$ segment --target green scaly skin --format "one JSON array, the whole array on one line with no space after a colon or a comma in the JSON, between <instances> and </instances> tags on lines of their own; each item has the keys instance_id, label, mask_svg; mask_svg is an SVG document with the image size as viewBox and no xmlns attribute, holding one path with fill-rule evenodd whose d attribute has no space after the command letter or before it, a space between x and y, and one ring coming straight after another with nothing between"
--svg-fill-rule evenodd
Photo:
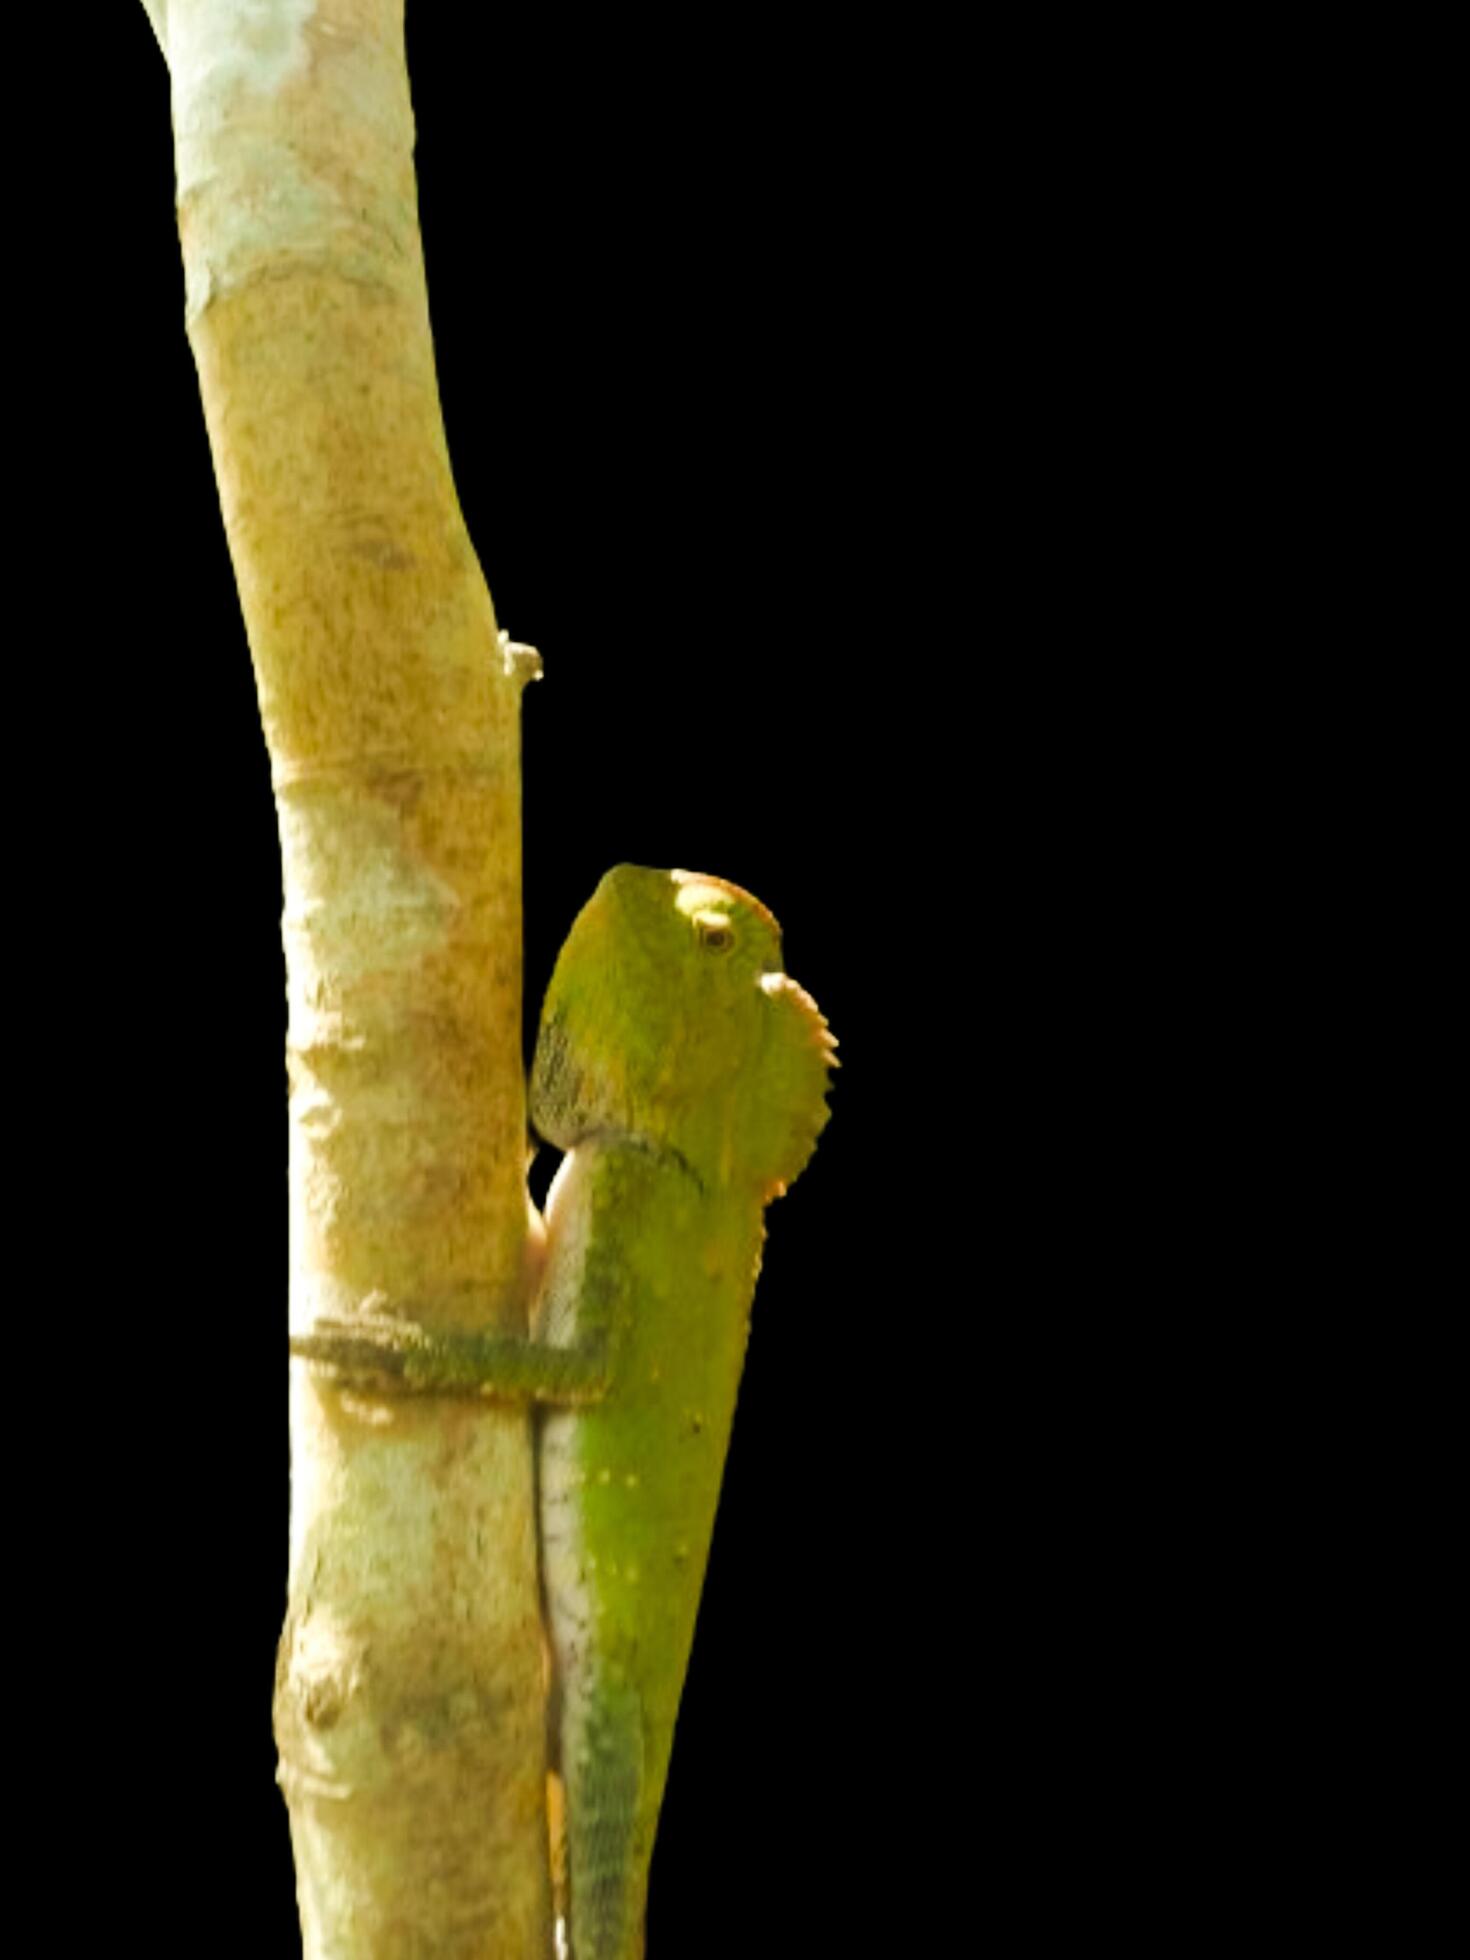
<instances>
[{"instance_id":1,"label":"green scaly skin","mask_svg":"<svg viewBox=\"0 0 1470 1960\"><path fill-rule=\"evenodd\" d=\"M561 1406L543 1418L537 1450L543 1587L554 1658L553 1749L565 1787L571 1934L575 1960L640 1960L648 1871L711 1538L764 1236L763 1210L804 1168L827 1117L825 1096L834 1043L813 1000L782 973L779 927L752 895L719 878L621 865L607 874L573 926L545 996L529 1105L536 1130L567 1153L548 1198L546 1259L532 1346L501 1338L443 1335L387 1319L321 1323L290 1346L342 1382L385 1391L509 1396Z\"/></svg>"},{"instance_id":2,"label":"green scaly skin","mask_svg":"<svg viewBox=\"0 0 1470 1960\"><path fill-rule=\"evenodd\" d=\"M574 925L548 988L531 1082L531 1118L542 1136L568 1151L548 1201L548 1249L537 1331L548 1344L606 1358L610 1387L599 1402L544 1418L538 1454L544 1587L554 1655L555 1750L566 1789L571 1938L575 1960L636 1960L641 1953L648 1871L715 1516L764 1234L763 1209L805 1166L823 1123L832 1040L813 1001L781 972L779 928L755 898L720 879L620 866L608 874Z\"/></svg>"}]
</instances>

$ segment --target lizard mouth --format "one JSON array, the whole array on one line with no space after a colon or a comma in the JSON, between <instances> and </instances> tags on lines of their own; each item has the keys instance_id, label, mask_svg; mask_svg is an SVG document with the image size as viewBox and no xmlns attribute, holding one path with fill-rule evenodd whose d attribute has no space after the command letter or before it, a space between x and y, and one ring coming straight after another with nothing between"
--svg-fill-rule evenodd
<instances>
[{"instance_id":1,"label":"lizard mouth","mask_svg":"<svg viewBox=\"0 0 1470 1960\"><path fill-rule=\"evenodd\" d=\"M779 973L763 973L758 984L772 1005L771 1038L782 1050L782 1066L774 1073L777 1084L770 1107L780 1136L763 1187L763 1202L781 1195L805 1166L830 1115L826 1100L832 1070L838 1066L835 1037L812 995L789 975Z\"/></svg>"},{"instance_id":2,"label":"lizard mouth","mask_svg":"<svg viewBox=\"0 0 1470 1960\"><path fill-rule=\"evenodd\" d=\"M839 1066L835 1051L838 1041L812 995L796 981L781 971L768 971L761 976L760 984L762 991L771 997L781 996L798 1014L801 1024L824 1067L835 1068Z\"/></svg>"}]
</instances>

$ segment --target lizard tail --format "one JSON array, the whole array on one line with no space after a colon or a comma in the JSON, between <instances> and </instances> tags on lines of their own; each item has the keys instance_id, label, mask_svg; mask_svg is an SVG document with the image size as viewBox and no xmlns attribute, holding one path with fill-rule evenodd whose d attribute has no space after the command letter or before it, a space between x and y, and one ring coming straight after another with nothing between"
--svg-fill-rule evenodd
<instances>
[{"instance_id":1,"label":"lizard tail","mask_svg":"<svg viewBox=\"0 0 1470 1960\"><path fill-rule=\"evenodd\" d=\"M643 1774L642 1704L632 1687L603 1680L591 1683L579 1694L568 1687L563 1735L563 1773L566 1779L571 1948L575 1960L637 1960L643 1949L641 1869L637 1841Z\"/></svg>"}]
</instances>

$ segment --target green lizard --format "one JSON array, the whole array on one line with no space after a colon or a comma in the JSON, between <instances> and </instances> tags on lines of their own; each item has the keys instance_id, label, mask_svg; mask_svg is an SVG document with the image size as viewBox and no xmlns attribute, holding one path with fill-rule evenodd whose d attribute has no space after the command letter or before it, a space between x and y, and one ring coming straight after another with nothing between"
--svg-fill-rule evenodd
<instances>
[{"instance_id":1,"label":"green lizard","mask_svg":"<svg viewBox=\"0 0 1470 1960\"><path fill-rule=\"evenodd\" d=\"M636 1960L641 1953L649 1865L715 1516L764 1234L763 1210L804 1168L827 1117L825 1095L834 1042L813 1000L781 971L779 927L753 896L719 878L621 865L607 874L573 925L546 993L531 1079L530 1112L537 1132L567 1153L548 1194L546 1259L534 1319L535 1346L352 1323L293 1340L295 1353L398 1389L531 1395L557 1406L542 1417L537 1453L543 1588L553 1657L552 1752L566 1791L566 1863L574 1960Z\"/></svg>"},{"instance_id":2,"label":"green lizard","mask_svg":"<svg viewBox=\"0 0 1470 1960\"><path fill-rule=\"evenodd\" d=\"M611 1386L602 1401L544 1417L538 1451L543 1577L553 1654L554 1748L566 1790L571 1937L576 1960L632 1960L641 1953L648 1868L715 1515L764 1233L763 1209L805 1166L824 1122L832 1040L813 1000L781 971L780 933L769 911L743 890L717 878L621 866L608 873L572 928L546 995L531 1082L531 1118L540 1135L567 1151L547 1201L548 1246L537 1333L553 1347L606 1352Z\"/></svg>"}]
</instances>

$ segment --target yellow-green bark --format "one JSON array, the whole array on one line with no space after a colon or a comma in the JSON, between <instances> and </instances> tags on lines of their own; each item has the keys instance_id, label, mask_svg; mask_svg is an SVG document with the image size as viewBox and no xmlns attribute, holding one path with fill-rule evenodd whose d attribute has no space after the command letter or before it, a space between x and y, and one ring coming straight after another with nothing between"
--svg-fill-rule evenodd
<instances>
[{"instance_id":1,"label":"yellow-green bark","mask_svg":"<svg viewBox=\"0 0 1470 1960\"><path fill-rule=\"evenodd\" d=\"M528 1251L520 1001L519 691L453 488L435 380L419 234L400 0L144 0L170 65L188 325L272 766L282 847L289 1007L291 1328L369 1308L434 1324L521 1330ZM288 1608L277 1675L276 1724L308 1960L539 1960L549 1949L542 1677L528 1419L522 1410L437 1400L355 1398L313 1380L299 1361L291 1369L293 1487ZM280 1300L260 1301L258 1339L286 1344Z\"/></svg>"}]
</instances>

